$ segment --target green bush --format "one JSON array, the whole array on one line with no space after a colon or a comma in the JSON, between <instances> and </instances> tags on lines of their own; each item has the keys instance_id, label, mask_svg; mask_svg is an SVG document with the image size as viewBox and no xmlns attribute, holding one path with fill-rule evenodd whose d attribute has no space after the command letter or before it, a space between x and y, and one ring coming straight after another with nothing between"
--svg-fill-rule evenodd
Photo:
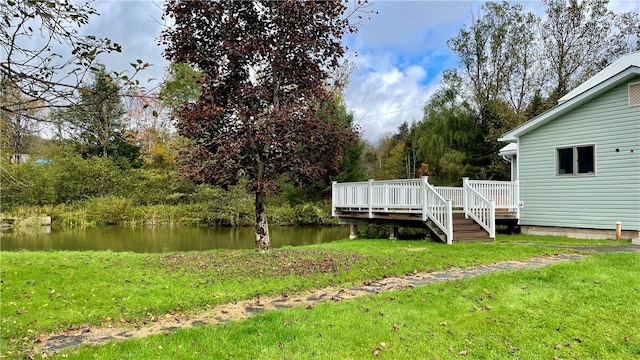
<instances>
[{"instance_id":1,"label":"green bush","mask_svg":"<svg viewBox=\"0 0 640 360\"><path fill-rule=\"evenodd\" d=\"M86 207L89 220L101 225L112 225L123 224L130 219L131 200L114 196L109 196L105 197L101 197L92 199L86 202Z\"/></svg>"},{"instance_id":2,"label":"green bush","mask_svg":"<svg viewBox=\"0 0 640 360\"><path fill-rule=\"evenodd\" d=\"M282 226L287 226L295 224L296 214L294 208L289 205L287 202L278 206L268 206L267 211L267 215L269 224L273 225Z\"/></svg>"},{"instance_id":3,"label":"green bush","mask_svg":"<svg viewBox=\"0 0 640 360\"><path fill-rule=\"evenodd\" d=\"M325 214L322 209L317 206L310 204L304 204L302 205L298 205L294 207L295 217L295 223L302 225L319 225L324 223L325 218Z\"/></svg>"}]
</instances>

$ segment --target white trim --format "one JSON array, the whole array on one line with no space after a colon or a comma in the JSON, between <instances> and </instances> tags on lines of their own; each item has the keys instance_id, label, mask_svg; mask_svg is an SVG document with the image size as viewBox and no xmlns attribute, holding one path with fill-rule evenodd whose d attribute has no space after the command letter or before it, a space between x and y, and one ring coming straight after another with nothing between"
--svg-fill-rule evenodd
<instances>
[{"instance_id":1,"label":"white trim","mask_svg":"<svg viewBox=\"0 0 640 360\"><path fill-rule=\"evenodd\" d=\"M622 71L614 76L571 99L558 105L544 113L524 123L505 134L497 140L505 142L515 142L521 136L537 128L584 103L626 80L640 74L640 67L636 66L631 66Z\"/></svg>"},{"instance_id":2,"label":"white trim","mask_svg":"<svg viewBox=\"0 0 640 360\"><path fill-rule=\"evenodd\" d=\"M597 176L597 148L596 143L582 143L578 144L568 145L554 146L554 172L555 178L567 178L586 177L590 177ZM580 147L593 147L593 172L583 173L578 172L578 167L577 148ZM558 149L573 149L573 173L569 174L558 174Z\"/></svg>"},{"instance_id":3,"label":"white trim","mask_svg":"<svg viewBox=\"0 0 640 360\"><path fill-rule=\"evenodd\" d=\"M567 93L558 100L558 104L568 101L584 92L614 76L625 69L633 66L640 67L640 51L635 51L622 56L600 71Z\"/></svg>"},{"instance_id":4,"label":"white trim","mask_svg":"<svg viewBox=\"0 0 640 360\"><path fill-rule=\"evenodd\" d=\"M517 144L518 145L516 151L517 151L516 156L518 160L516 161L518 161L516 169L517 173L517 181L520 181L521 177L520 176L520 166L522 158L521 159L520 152L520 142L518 139ZM520 188L519 187L518 193L520 192ZM512 180L513 182L513 179Z\"/></svg>"},{"instance_id":5,"label":"white trim","mask_svg":"<svg viewBox=\"0 0 640 360\"><path fill-rule=\"evenodd\" d=\"M505 156L514 155L517 153L517 148L518 144L516 143L508 143L508 144L500 149L498 154L501 156Z\"/></svg>"}]
</instances>

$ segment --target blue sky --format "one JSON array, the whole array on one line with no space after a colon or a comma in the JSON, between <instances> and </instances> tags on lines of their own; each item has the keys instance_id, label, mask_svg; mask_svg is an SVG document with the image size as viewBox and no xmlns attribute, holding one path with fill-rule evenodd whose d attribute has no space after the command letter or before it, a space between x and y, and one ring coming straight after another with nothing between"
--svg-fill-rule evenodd
<instances>
[{"instance_id":1,"label":"blue sky","mask_svg":"<svg viewBox=\"0 0 640 360\"><path fill-rule=\"evenodd\" d=\"M357 66L345 91L345 101L367 141L375 142L383 135L393 133L402 122L419 121L422 117L422 107L437 88L443 70L456 67L458 58L447 48L447 40L456 35L463 24L469 24L473 15L478 13L482 1L440 1L417 0L413 1L373 1L368 9L379 13L361 23L359 33L349 35L343 40L348 49L347 58ZM122 71L130 68L129 63L139 59L154 65L138 76L144 86L153 87L163 79L167 61L162 58L162 49L158 44L158 37L162 28L162 1L102 0L93 4L101 15L93 18L82 32L110 38L123 46L123 54L103 56L100 60L111 70ZM633 10L640 12L640 1L630 0L611 1L610 7L617 12ZM521 1L525 8L542 15L543 7L539 1Z\"/></svg>"}]
</instances>

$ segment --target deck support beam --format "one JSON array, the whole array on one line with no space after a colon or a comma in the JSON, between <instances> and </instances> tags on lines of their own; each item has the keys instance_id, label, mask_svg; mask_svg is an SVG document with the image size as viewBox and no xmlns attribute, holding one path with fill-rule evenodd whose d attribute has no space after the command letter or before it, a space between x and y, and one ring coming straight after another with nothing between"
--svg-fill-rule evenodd
<instances>
[{"instance_id":1,"label":"deck support beam","mask_svg":"<svg viewBox=\"0 0 640 360\"><path fill-rule=\"evenodd\" d=\"M352 224L350 225L349 226L350 230L349 239L351 239L352 240L357 238L357 226L353 224Z\"/></svg>"},{"instance_id":2,"label":"deck support beam","mask_svg":"<svg viewBox=\"0 0 640 360\"><path fill-rule=\"evenodd\" d=\"M397 240L398 238L398 227L395 226L391 226L389 227L390 231L389 239L392 240Z\"/></svg>"}]
</instances>

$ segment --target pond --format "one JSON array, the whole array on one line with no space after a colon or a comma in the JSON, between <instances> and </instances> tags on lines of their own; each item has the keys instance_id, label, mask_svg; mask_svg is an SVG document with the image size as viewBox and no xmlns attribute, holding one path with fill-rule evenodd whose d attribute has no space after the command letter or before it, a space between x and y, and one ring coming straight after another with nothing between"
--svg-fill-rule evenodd
<instances>
[{"instance_id":1,"label":"pond","mask_svg":"<svg viewBox=\"0 0 640 360\"><path fill-rule=\"evenodd\" d=\"M124 251L144 253L155 253L197 251L216 249L254 249L254 227L173 227L106 227L45 232L8 231L0 233L0 251L25 250L39 251L56 250L95 251L109 250L119 252ZM292 227L270 227L271 247L276 248L289 245L294 246L323 243L349 237L349 230L347 226L311 227L290 226Z\"/></svg>"}]
</instances>

